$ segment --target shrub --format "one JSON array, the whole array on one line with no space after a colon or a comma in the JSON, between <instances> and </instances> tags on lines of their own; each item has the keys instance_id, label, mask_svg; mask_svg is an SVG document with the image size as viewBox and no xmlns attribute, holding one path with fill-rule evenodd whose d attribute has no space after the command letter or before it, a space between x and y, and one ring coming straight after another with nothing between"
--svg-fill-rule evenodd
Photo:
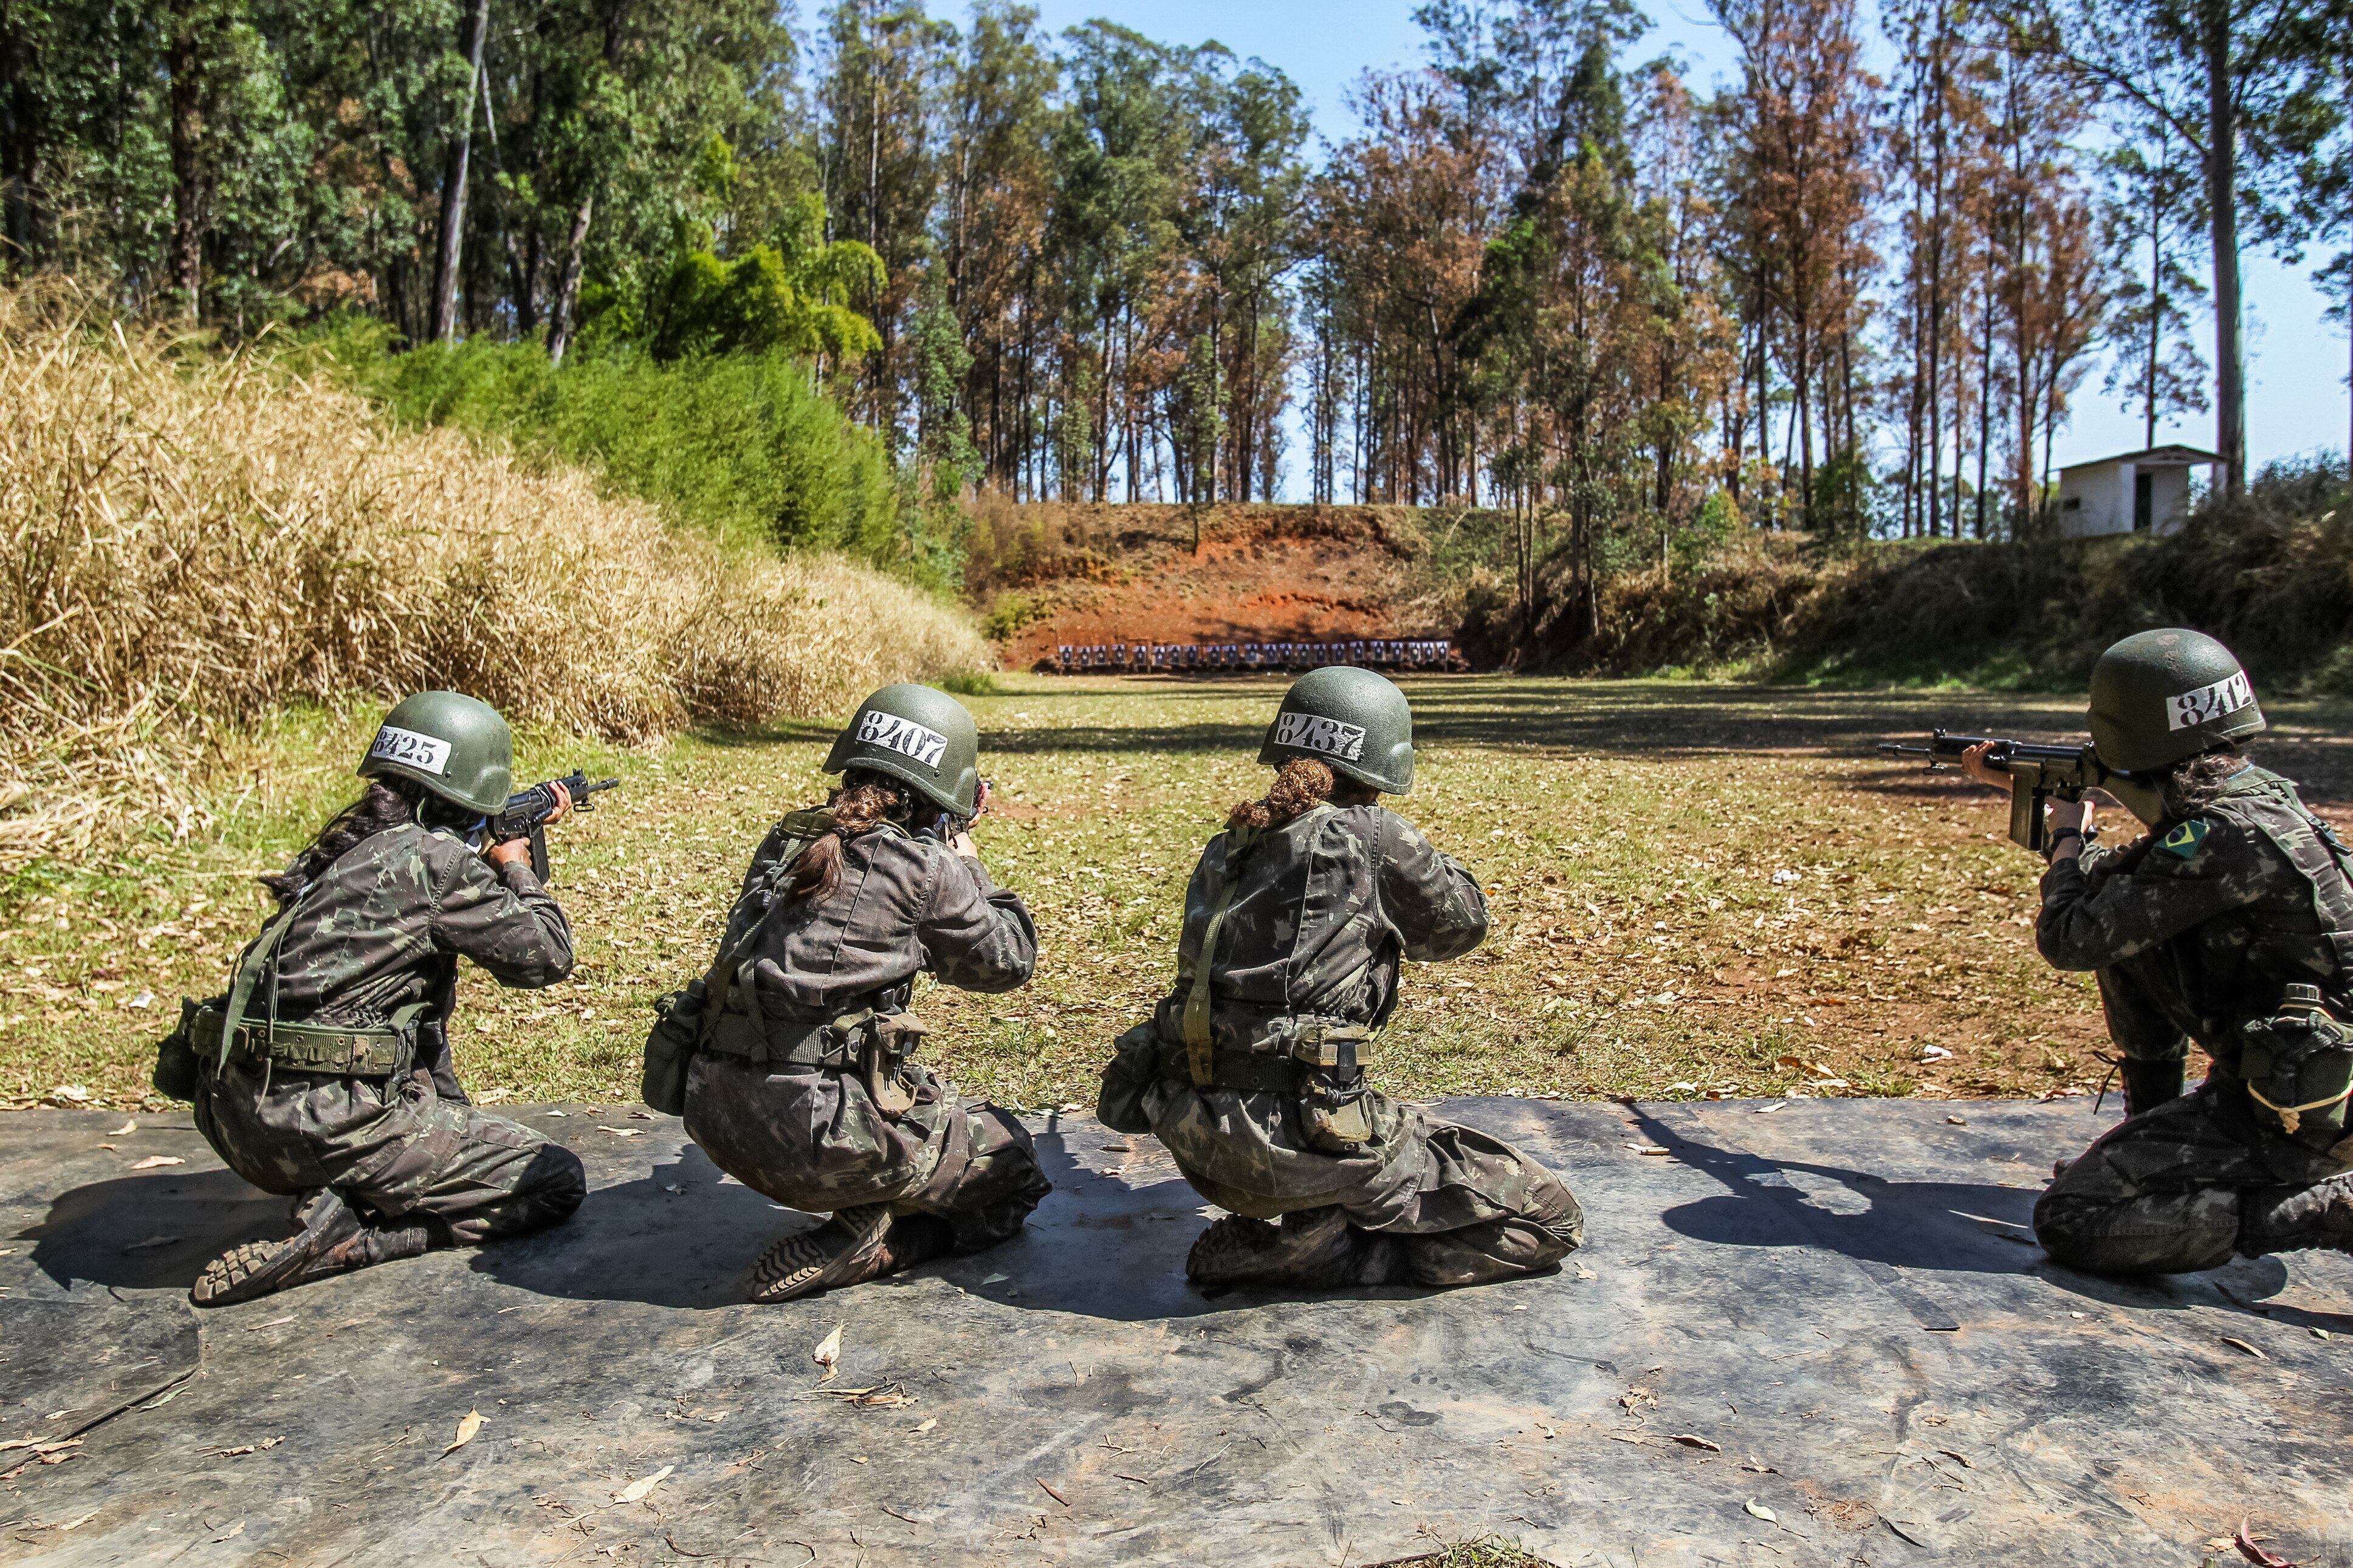
<instances>
[{"instance_id":1,"label":"shrub","mask_svg":"<svg viewBox=\"0 0 2353 1568\"><path fill-rule=\"evenodd\" d=\"M249 355L174 363L159 340L51 312L23 294L0 294L0 511L6 531L0 586L0 868L73 848L132 809L162 806L182 832L197 821L189 787L223 730L258 720L280 703L448 686L473 691L522 721L632 743L695 722L735 726L839 711L875 685L984 667L988 652L963 616L918 590L836 556L776 557L674 527L648 504L602 496L586 473L565 467L534 469L449 431L405 432L326 377L295 377Z\"/></svg>"},{"instance_id":2,"label":"shrub","mask_svg":"<svg viewBox=\"0 0 2353 1568\"><path fill-rule=\"evenodd\" d=\"M782 550L835 550L933 587L954 587L959 564L953 541L934 539L920 508L899 482L882 440L852 422L818 384L806 362L786 350L694 358L665 364L624 349L582 355L556 370L536 343L469 342L388 355L348 332L332 349L353 383L406 421L506 438L535 459L594 463L622 491L660 503L735 542L764 542Z\"/></svg>"}]
</instances>

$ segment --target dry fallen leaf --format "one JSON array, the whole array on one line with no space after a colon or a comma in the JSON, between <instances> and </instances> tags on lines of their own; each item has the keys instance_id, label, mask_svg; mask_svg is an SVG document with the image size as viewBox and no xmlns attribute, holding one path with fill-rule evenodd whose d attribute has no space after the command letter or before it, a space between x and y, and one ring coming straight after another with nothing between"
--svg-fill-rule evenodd
<instances>
[{"instance_id":1,"label":"dry fallen leaf","mask_svg":"<svg viewBox=\"0 0 2353 1568\"><path fill-rule=\"evenodd\" d=\"M1629 1142L1623 1146L1639 1154L1648 1156L1662 1156L1671 1152L1666 1147L1654 1144L1646 1144Z\"/></svg>"},{"instance_id":2,"label":"dry fallen leaf","mask_svg":"<svg viewBox=\"0 0 2353 1568\"><path fill-rule=\"evenodd\" d=\"M938 1426L938 1420L937 1416L928 1417L915 1427L911 1430L911 1435L919 1435L931 1431Z\"/></svg>"},{"instance_id":3,"label":"dry fallen leaf","mask_svg":"<svg viewBox=\"0 0 2353 1568\"><path fill-rule=\"evenodd\" d=\"M2251 1534L2247 1522L2243 1521L2232 1543L2246 1560L2261 1568L2297 1568L2295 1563L2272 1553L2256 1542L2272 1537Z\"/></svg>"},{"instance_id":4,"label":"dry fallen leaf","mask_svg":"<svg viewBox=\"0 0 2353 1568\"><path fill-rule=\"evenodd\" d=\"M666 1466L656 1472L631 1483L612 1496L613 1502L621 1505L638 1502L651 1493L658 1485L673 1473L675 1466Z\"/></svg>"},{"instance_id":5,"label":"dry fallen leaf","mask_svg":"<svg viewBox=\"0 0 2353 1568\"><path fill-rule=\"evenodd\" d=\"M444 1457L473 1440L483 1424L483 1418L478 1411L470 1409L469 1414L459 1422L453 1442L441 1451Z\"/></svg>"},{"instance_id":6,"label":"dry fallen leaf","mask_svg":"<svg viewBox=\"0 0 2353 1568\"><path fill-rule=\"evenodd\" d=\"M837 1373L842 1341L843 1325L837 1325L812 1351L812 1361L824 1369L823 1381L830 1381Z\"/></svg>"},{"instance_id":7,"label":"dry fallen leaf","mask_svg":"<svg viewBox=\"0 0 2353 1568\"><path fill-rule=\"evenodd\" d=\"M1778 1515L1771 1510L1752 1498L1744 1503L1744 1510L1749 1514L1765 1521L1778 1523Z\"/></svg>"},{"instance_id":8,"label":"dry fallen leaf","mask_svg":"<svg viewBox=\"0 0 2353 1568\"><path fill-rule=\"evenodd\" d=\"M182 1157L153 1155L135 1163L131 1168L135 1171L142 1171L182 1164L185 1163Z\"/></svg>"},{"instance_id":9,"label":"dry fallen leaf","mask_svg":"<svg viewBox=\"0 0 2353 1568\"><path fill-rule=\"evenodd\" d=\"M1039 1486L1057 1501L1066 1508L1071 1506L1070 1501L1066 1495L1040 1478L1032 1477Z\"/></svg>"},{"instance_id":10,"label":"dry fallen leaf","mask_svg":"<svg viewBox=\"0 0 2353 1568\"><path fill-rule=\"evenodd\" d=\"M1694 1434L1677 1434L1671 1439L1677 1444L1710 1452L1722 1452L1720 1445Z\"/></svg>"},{"instance_id":11,"label":"dry fallen leaf","mask_svg":"<svg viewBox=\"0 0 2353 1568\"><path fill-rule=\"evenodd\" d=\"M113 1131L109 1136L121 1136L136 1131L138 1125L135 1119L127 1120L122 1126Z\"/></svg>"},{"instance_id":12,"label":"dry fallen leaf","mask_svg":"<svg viewBox=\"0 0 2353 1568\"><path fill-rule=\"evenodd\" d=\"M2237 1349L2251 1356L2259 1359L2268 1359L2264 1352L2244 1340L2230 1336L2223 1336L2221 1342Z\"/></svg>"},{"instance_id":13,"label":"dry fallen leaf","mask_svg":"<svg viewBox=\"0 0 2353 1568\"><path fill-rule=\"evenodd\" d=\"M631 1138L643 1135L643 1130L617 1128L599 1125L598 1129L618 1136Z\"/></svg>"},{"instance_id":14,"label":"dry fallen leaf","mask_svg":"<svg viewBox=\"0 0 2353 1568\"><path fill-rule=\"evenodd\" d=\"M1946 1120L1948 1124L1957 1126L1968 1126L1966 1118L1957 1115L1947 1116Z\"/></svg>"}]
</instances>

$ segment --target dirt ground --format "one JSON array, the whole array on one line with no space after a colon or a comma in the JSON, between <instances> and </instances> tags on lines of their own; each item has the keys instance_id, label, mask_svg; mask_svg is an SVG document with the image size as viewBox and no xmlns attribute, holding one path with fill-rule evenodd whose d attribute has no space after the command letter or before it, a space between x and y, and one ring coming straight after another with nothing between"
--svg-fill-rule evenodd
<instances>
[{"instance_id":1,"label":"dirt ground","mask_svg":"<svg viewBox=\"0 0 2353 1568\"><path fill-rule=\"evenodd\" d=\"M1006 668L1029 670L1060 645L1446 635L1410 566L1420 547L1397 530L1409 526L1376 508L1219 507L1203 518L1198 535L1189 509L1176 505L1056 508L1065 547L1038 562L1018 584L996 595L996 604L1018 603L1020 625L1002 645Z\"/></svg>"},{"instance_id":2,"label":"dirt ground","mask_svg":"<svg viewBox=\"0 0 2353 1568\"><path fill-rule=\"evenodd\" d=\"M1685 1098L1796 1093L1972 1097L2093 1092L2107 1073L2092 978L2051 972L2031 942L2038 863L2006 840L2003 805L1992 793L1873 755L1876 740L1946 727L2059 738L2079 721L2076 701L1960 693L1852 693L1684 683L1443 677L1409 681L1421 751L1417 787L1397 806L1482 877L1495 918L1486 946L1455 964L1409 967L1381 1077L1398 1093ZM1269 776L1253 760L1282 681L1011 677L1002 695L970 700L1005 807L979 831L991 870L1036 911L1045 952L1033 984L986 998L926 985L914 1005L936 1031L927 1050L965 1089L1032 1109L1089 1103L1108 1045L1171 984L1185 884L1201 844ZM160 829L97 864L19 878L0 900L0 1103L139 1105L158 1037L185 994L212 995L264 910L251 876L281 864L353 791L348 773L372 713L298 715L234 760L207 831L176 843ZM632 1100L652 1001L702 971L752 849L777 815L822 796L826 729L801 725L753 736L693 737L638 754L531 748L533 776L584 763L624 776L602 809L558 830L555 887L576 927L582 963L573 980L543 993L506 992L470 974L453 1033L462 1072L488 1099ZM2340 824L2353 827L2353 705L2278 704L2260 758L2300 780Z\"/></svg>"}]
</instances>

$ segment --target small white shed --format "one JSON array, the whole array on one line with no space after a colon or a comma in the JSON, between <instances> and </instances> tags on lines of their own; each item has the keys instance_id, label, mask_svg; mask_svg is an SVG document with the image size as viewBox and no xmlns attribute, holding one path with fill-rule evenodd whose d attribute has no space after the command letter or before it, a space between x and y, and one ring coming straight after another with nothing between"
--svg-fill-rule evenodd
<instances>
[{"instance_id":1,"label":"small white shed","mask_svg":"<svg viewBox=\"0 0 2353 1568\"><path fill-rule=\"evenodd\" d=\"M2216 454L2180 445L2168 445L2064 467L2061 471L2058 515L2060 532L2069 538L2135 532L2169 533L2178 531L2186 520L2189 502L2189 468L2219 463Z\"/></svg>"}]
</instances>

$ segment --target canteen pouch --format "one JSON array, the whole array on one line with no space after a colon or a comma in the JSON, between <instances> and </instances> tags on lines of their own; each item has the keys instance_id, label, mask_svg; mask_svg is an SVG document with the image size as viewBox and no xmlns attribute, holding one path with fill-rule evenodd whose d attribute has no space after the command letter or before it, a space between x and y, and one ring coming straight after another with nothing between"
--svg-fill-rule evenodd
<instances>
[{"instance_id":1,"label":"canteen pouch","mask_svg":"<svg viewBox=\"0 0 2353 1568\"><path fill-rule=\"evenodd\" d=\"M151 1080L157 1092L172 1100L193 1102L196 1097L201 1075L200 1061L191 1037L199 1006L194 1000L183 997L180 1025L159 1042L156 1062Z\"/></svg>"},{"instance_id":2,"label":"canteen pouch","mask_svg":"<svg viewBox=\"0 0 2353 1568\"><path fill-rule=\"evenodd\" d=\"M2329 1143L2344 1136L2348 1092L2353 1090L2353 1030L2317 1011L2258 1019L2245 1026L2240 1071L2260 1116L2292 1136L2325 1134Z\"/></svg>"},{"instance_id":3,"label":"canteen pouch","mask_svg":"<svg viewBox=\"0 0 2353 1568\"><path fill-rule=\"evenodd\" d=\"M664 997L656 1004L656 1019L646 1040L640 1099L652 1110L665 1115L683 1115L687 1072L701 1038L708 992L704 982L697 979L685 989Z\"/></svg>"},{"instance_id":4,"label":"canteen pouch","mask_svg":"<svg viewBox=\"0 0 2353 1568\"><path fill-rule=\"evenodd\" d=\"M1367 1096L1368 1089L1361 1069L1303 1066L1299 1069L1298 1113L1303 1139L1314 1151L1338 1158L1357 1154L1374 1137Z\"/></svg>"},{"instance_id":5,"label":"canteen pouch","mask_svg":"<svg viewBox=\"0 0 2353 1568\"><path fill-rule=\"evenodd\" d=\"M1133 1026L1114 1042L1113 1058L1103 1069L1097 1109L1098 1120L1109 1130L1129 1135L1149 1133L1152 1126L1142 1103L1145 1091L1159 1076L1160 1044L1155 1027L1149 1022Z\"/></svg>"}]
</instances>

